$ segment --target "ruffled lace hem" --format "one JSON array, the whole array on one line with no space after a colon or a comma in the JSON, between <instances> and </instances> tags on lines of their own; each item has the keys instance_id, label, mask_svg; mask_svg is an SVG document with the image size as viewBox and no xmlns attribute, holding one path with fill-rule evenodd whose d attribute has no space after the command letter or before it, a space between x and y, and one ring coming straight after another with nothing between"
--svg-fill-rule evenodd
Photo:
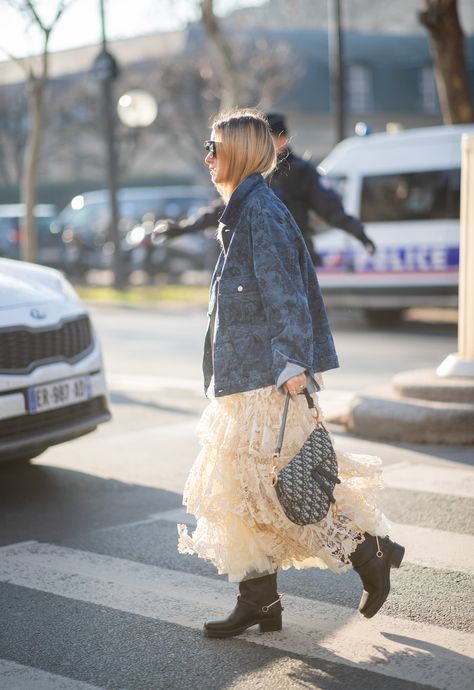
<instances>
[{"instance_id":1,"label":"ruffled lace hem","mask_svg":"<svg viewBox=\"0 0 474 690\"><path fill-rule=\"evenodd\" d=\"M361 532L384 535L388 532L388 525L378 505L378 496L381 486L381 459L371 456L337 452L340 482L335 489L335 510L319 523L302 527L289 521L282 509L271 481L273 463L272 456L280 426L284 398L274 386L211 400L197 428L202 447L186 482L183 503L197 519L196 529L190 535L185 525L178 525L178 549L180 553L195 554L213 563L220 574L226 573L231 581L240 581L250 572L264 573L277 568L329 568L335 572L342 572L351 567L349 556L361 540ZM314 427L314 419L303 397L295 404L291 402L280 461L281 468L296 454Z\"/></svg>"}]
</instances>

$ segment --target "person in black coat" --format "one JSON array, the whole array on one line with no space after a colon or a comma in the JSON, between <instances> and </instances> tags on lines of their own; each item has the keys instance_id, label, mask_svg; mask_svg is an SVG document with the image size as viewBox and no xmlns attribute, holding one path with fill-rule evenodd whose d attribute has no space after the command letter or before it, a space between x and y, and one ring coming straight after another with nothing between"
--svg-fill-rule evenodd
<instances>
[{"instance_id":1,"label":"person in black coat","mask_svg":"<svg viewBox=\"0 0 474 690\"><path fill-rule=\"evenodd\" d=\"M369 253L373 254L376 250L374 242L366 235L362 224L356 217L346 214L341 199L310 162L296 155L290 148L288 131L284 116L277 113L268 113L267 117L278 156L278 166L267 182L273 191L287 207L293 216L303 235L314 265L319 267L323 262L314 247L312 238L314 233L310 220L310 211L314 212L329 225L343 230L360 241ZM187 233L205 230L211 227L217 227L224 207L219 200L202 210L198 216L177 222L170 220L159 221L155 227L156 239L170 240Z\"/></svg>"}]
</instances>

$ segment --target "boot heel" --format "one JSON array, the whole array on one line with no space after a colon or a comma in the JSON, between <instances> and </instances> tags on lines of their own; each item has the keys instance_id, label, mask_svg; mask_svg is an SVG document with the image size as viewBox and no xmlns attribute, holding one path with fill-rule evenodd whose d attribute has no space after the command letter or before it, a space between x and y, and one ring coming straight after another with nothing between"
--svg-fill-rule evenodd
<instances>
[{"instance_id":1,"label":"boot heel","mask_svg":"<svg viewBox=\"0 0 474 690\"><path fill-rule=\"evenodd\" d=\"M260 633L282 631L282 622L280 617L280 619L266 621L259 624Z\"/></svg>"},{"instance_id":2,"label":"boot heel","mask_svg":"<svg viewBox=\"0 0 474 690\"><path fill-rule=\"evenodd\" d=\"M397 543L394 543L390 559L390 566L395 568L399 568L403 559L405 552L405 548Z\"/></svg>"}]
</instances>

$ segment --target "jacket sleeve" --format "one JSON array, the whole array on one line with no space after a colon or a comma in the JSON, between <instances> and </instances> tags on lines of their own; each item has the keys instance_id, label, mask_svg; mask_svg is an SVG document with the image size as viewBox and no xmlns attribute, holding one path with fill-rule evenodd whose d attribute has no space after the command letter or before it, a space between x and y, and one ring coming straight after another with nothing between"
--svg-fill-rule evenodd
<instances>
[{"instance_id":1,"label":"jacket sleeve","mask_svg":"<svg viewBox=\"0 0 474 690\"><path fill-rule=\"evenodd\" d=\"M307 201L309 207L314 211L330 225L345 231L361 241L366 237L362 223L356 218L346 213L343 206L342 201L338 194L329 187L324 186L320 175L312 165L308 164L305 168L304 182Z\"/></svg>"},{"instance_id":2,"label":"jacket sleeve","mask_svg":"<svg viewBox=\"0 0 474 690\"><path fill-rule=\"evenodd\" d=\"M302 373L306 373L306 388L311 393L318 392L320 388L313 375L307 373L307 371L302 367L287 361L285 368L281 373L277 381L277 387L283 394L283 386L289 379Z\"/></svg>"},{"instance_id":3,"label":"jacket sleeve","mask_svg":"<svg viewBox=\"0 0 474 690\"><path fill-rule=\"evenodd\" d=\"M288 364L294 364L312 373L313 349L312 324L299 261L301 252L306 250L300 231L285 214L280 215L272 210L259 208L253 211L250 223L254 272L256 277L267 324L270 331L272 354L272 367L275 383L281 382L281 375Z\"/></svg>"}]
</instances>

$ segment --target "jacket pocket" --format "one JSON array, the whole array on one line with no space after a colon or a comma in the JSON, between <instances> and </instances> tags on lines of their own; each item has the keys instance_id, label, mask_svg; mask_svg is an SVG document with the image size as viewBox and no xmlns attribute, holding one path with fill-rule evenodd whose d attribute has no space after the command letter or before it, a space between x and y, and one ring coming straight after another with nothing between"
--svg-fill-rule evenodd
<instances>
[{"instance_id":1,"label":"jacket pocket","mask_svg":"<svg viewBox=\"0 0 474 690\"><path fill-rule=\"evenodd\" d=\"M265 315L260 293L257 282L254 276L249 275L229 278L222 280L219 289L219 327L224 327L237 326L246 327L250 330L257 325L265 322Z\"/></svg>"},{"instance_id":2,"label":"jacket pocket","mask_svg":"<svg viewBox=\"0 0 474 690\"><path fill-rule=\"evenodd\" d=\"M240 296L254 292L259 292L258 283L255 276L251 274L246 274L238 276L232 276L224 274L221 278L219 286L219 293L222 294Z\"/></svg>"}]
</instances>

